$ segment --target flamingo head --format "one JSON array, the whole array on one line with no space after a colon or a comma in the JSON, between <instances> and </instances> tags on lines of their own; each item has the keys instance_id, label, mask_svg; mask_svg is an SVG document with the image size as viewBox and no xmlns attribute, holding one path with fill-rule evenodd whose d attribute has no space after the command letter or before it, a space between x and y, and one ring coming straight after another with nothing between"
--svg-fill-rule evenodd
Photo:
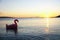
<instances>
[{"instance_id":1,"label":"flamingo head","mask_svg":"<svg viewBox=\"0 0 60 40\"><path fill-rule=\"evenodd\" d=\"M14 22L19 22L19 20L17 19L15 19Z\"/></svg>"}]
</instances>

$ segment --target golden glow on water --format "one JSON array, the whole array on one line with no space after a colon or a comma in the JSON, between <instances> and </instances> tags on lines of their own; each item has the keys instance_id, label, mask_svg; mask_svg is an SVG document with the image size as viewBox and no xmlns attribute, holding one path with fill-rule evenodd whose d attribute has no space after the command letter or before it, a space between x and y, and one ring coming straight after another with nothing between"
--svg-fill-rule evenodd
<instances>
[{"instance_id":1,"label":"golden glow on water","mask_svg":"<svg viewBox=\"0 0 60 40\"><path fill-rule=\"evenodd\" d=\"M47 20L47 26L49 29L49 18L45 19Z\"/></svg>"},{"instance_id":2,"label":"golden glow on water","mask_svg":"<svg viewBox=\"0 0 60 40\"><path fill-rule=\"evenodd\" d=\"M46 18L46 25L45 32L48 33L49 33L49 18Z\"/></svg>"}]
</instances>

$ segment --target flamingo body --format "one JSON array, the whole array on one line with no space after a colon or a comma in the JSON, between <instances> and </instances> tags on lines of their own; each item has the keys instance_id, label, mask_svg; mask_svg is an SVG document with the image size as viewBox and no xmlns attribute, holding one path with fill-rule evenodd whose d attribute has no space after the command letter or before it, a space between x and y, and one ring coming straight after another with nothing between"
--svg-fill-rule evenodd
<instances>
[{"instance_id":1,"label":"flamingo body","mask_svg":"<svg viewBox=\"0 0 60 40\"><path fill-rule=\"evenodd\" d=\"M17 24L18 20L16 18L14 21L14 24L9 24L11 25L6 24L6 29L9 30L7 29L12 29L16 30L17 28Z\"/></svg>"}]
</instances>

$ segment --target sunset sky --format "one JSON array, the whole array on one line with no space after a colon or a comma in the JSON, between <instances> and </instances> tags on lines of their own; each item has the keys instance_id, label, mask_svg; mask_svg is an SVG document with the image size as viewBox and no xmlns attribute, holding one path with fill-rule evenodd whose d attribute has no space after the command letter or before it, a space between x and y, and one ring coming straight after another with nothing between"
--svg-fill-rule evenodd
<instances>
[{"instance_id":1,"label":"sunset sky","mask_svg":"<svg viewBox=\"0 0 60 40\"><path fill-rule=\"evenodd\" d=\"M59 15L60 15L60 0L0 0L0 16L6 16L19 17L53 17Z\"/></svg>"}]
</instances>

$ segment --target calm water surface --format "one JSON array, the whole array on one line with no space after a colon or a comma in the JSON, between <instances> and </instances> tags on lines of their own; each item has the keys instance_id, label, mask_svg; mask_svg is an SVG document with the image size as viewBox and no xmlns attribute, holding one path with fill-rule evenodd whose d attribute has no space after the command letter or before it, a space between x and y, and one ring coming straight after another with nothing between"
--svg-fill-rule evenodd
<instances>
[{"instance_id":1,"label":"calm water surface","mask_svg":"<svg viewBox=\"0 0 60 40\"><path fill-rule=\"evenodd\" d=\"M14 23L13 20L15 19L9 18L0 18L0 39L5 40L5 39L8 40L60 40L60 18L22 18L17 20L19 20L17 33L15 34L16 33L12 30L8 30L10 31L6 32L6 24L10 24Z\"/></svg>"}]
</instances>

